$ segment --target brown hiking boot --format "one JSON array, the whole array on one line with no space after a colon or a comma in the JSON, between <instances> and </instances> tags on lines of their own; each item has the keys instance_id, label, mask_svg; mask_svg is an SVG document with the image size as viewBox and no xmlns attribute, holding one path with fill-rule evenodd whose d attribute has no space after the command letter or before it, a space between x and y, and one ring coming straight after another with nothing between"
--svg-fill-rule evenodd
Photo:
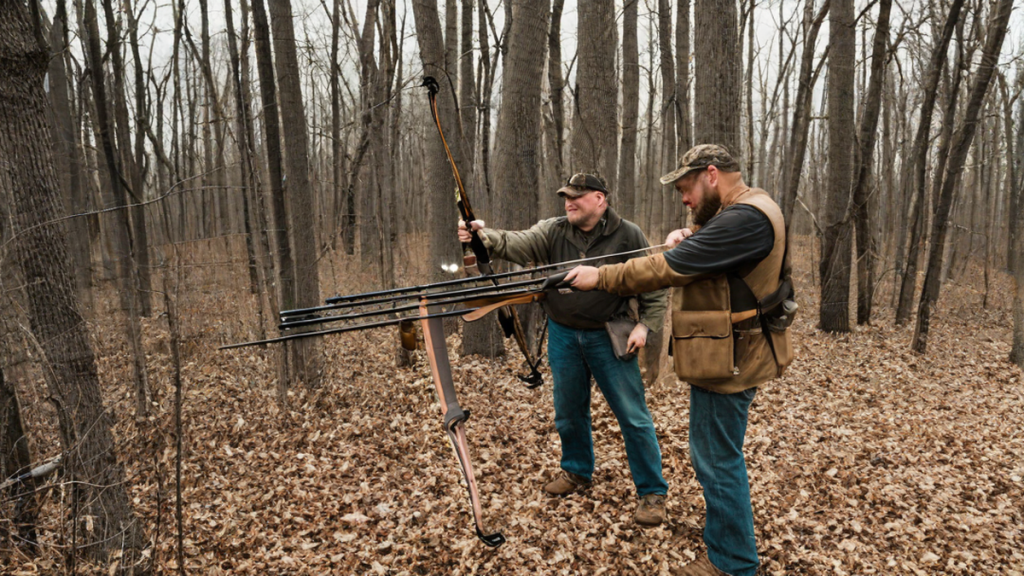
<instances>
[{"instance_id":1,"label":"brown hiking boot","mask_svg":"<svg viewBox=\"0 0 1024 576\"><path fill-rule=\"evenodd\" d=\"M667 515L665 501L665 495L655 494L649 494L642 497L635 513L634 519L635 523L641 526L650 527L657 526L664 522Z\"/></svg>"},{"instance_id":2,"label":"brown hiking boot","mask_svg":"<svg viewBox=\"0 0 1024 576\"><path fill-rule=\"evenodd\" d=\"M581 476L562 470L558 476L552 481L546 484L543 489L546 493L556 496L564 496L589 487L591 483L590 481Z\"/></svg>"},{"instance_id":3,"label":"brown hiking boot","mask_svg":"<svg viewBox=\"0 0 1024 576\"><path fill-rule=\"evenodd\" d=\"M671 572L676 576L731 576L720 570L712 564L707 555L705 554L689 564L678 570Z\"/></svg>"}]
</instances>

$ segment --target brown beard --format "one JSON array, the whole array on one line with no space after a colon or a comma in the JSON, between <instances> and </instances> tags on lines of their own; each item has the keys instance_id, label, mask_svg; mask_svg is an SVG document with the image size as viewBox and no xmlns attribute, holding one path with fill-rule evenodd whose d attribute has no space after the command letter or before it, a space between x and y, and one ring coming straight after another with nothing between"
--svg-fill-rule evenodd
<instances>
[{"instance_id":1,"label":"brown beard","mask_svg":"<svg viewBox=\"0 0 1024 576\"><path fill-rule=\"evenodd\" d=\"M703 226L713 217L718 213L722 205L721 198L716 192L714 195L706 194L704 200L693 211L693 223L698 226Z\"/></svg>"}]
</instances>

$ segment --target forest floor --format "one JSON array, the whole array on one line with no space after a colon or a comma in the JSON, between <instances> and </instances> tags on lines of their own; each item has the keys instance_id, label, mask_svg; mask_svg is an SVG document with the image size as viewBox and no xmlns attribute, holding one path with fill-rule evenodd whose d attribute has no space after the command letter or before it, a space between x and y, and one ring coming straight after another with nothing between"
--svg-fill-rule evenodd
<instances>
[{"instance_id":1,"label":"forest floor","mask_svg":"<svg viewBox=\"0 0 1024 576\"><path fill-rule=\"evenodd\" d=\"M273 354L253 348L218 353L217 345L250 338L254 305L240 289L231 297L227 282L194 278L180 300L184 337L183 555L188 574L531 574L669 574L702 552L703 500L688 457L688 389L667 372L647 391L670 487L667 524L655 529L640 530L631 520L637 503L617 424L600 394L593 399L593 421L597 470L591 490L562 499L547 497L539 488L558 468L559 451L549 385L530 391L516 378L522 364L517 352L498 360L459 356L459 335L449 336L454 377L462 406L473 411L467 430L487 527L502 531L509 542L492 550L476 539L461 476L444 433L428 365L421 355L413 368L395 368L393 330L352 333L326 339L327 371L322 388L290 390L285 404L278 402ZM761 387L751 408L746 451L762 574L1023 575L1024 567L1024 376L1006 360L1010 343L1009 280L996 275L988 309L981 309L980 275L970 271L945 286L926 356L909 351L913 327L893 328L891 308L879 305L873 325L839 336L818 332L816 292L810 275L800 281L802 312L792 334L797 359L783 378ZM160 573L176 573L173 392L166 322L159 317L145 323L155 409L147 421L134 420L127 349L110 314L98 314L95 342L106 398L118 417L119 448L137 511L157 545L152 552ZM41 555L33 558L6 545L0 552L0 574L64 574L60 552L68 543L56 520L68 506L61 486L43 496ZM32 378L20 385L37 460L60 452L43 384ZM883 283L878 300L890 301L888 286ZM812 269L805 251L797 269ZM245 276L236 273L233 286L246 286Z\"/></svg>"}]
</instances>

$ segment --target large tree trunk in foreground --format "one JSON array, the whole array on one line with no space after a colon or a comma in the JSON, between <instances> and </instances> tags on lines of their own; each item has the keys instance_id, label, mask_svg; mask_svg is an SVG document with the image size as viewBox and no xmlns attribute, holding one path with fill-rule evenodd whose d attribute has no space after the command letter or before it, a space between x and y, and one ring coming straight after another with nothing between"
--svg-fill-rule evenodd
<instances>
[{"instance_id":1,"label":"large tree trunk in foreground","mask_svg":"<svg viewBox=\"0 0 1024 576\"><path fill-rule=\"evenodd\" d=\"M694 107L697 112L694 116L694 145L712 143L724 145L735 158L740 158L741 60L736 2L732 1L722 2L715 0L694 0L694 42L695 78Z\"/></svg>"},{"instance_id":2,"label":"large tree trunk in foreground","mask_svg":"<svg viewBox=\"0 0 1024 576\"><path fill-rule=\"evenodd\" d=\"M881 96L889 36L889 22L892 0L881 0L871 60L871 74L859 129L859 152L854 173L856 178L853 194L858 278L857 291L857 324L870 324L874 278L875 238L871 231L870 211L871 197L869 190L878 123L881 107ZM892 162L893 158L886 158L883 162Z\"/></svg>"},{"instance_id":3,"label":"large tree trunk in foreground","mask_svg":"<svg viewBox=\"0 0 1024 576\"><path fill-rule=\"evenodd\" d=\"M856 44L853 0L832 0L829 35L830 41L828 90L828 128L829 134L827 204L823 219L824 231L821 250L820 277L821 284L820 329L829 332L849 332L849 303L851 268L852 228L848 210L852 192L854 135L854 83Z\"/></svg>"},{"instance_id":4,"label":"large tree trunk in foreground","mask_svg":"<svg viewBox=\"0 0 1024 576\"><path fill-rule=\"evenodd\" d=\"M995 69L1006 32L1014 0L1000 0L993 10L981 59L972 84L964 120L954 139L933 218L931 245L926 276L918 309L917 322L912 347L916 352L925 353L929 331L931 309L937 300L941 289L941 273L945 241L949 227L949 219L955 189L972 143L977 127L979 116Z\"/></svg>"},{"instance_id":5,"label":"large tree trunk in foreground","mask_svg":"<svg viewBox=\"0 0 1024 576\"><path fill-rule=\"evenodd\" d=\"M47 387L58 418L65 468L81 510L94 517L91 531L76 524L80 545L94 558L103 562L114 550L124 550L120 566L133 567L140 559L147 540L132 508L127 492L125 473L117 458L112 429L113 419L103 405L96 364L74 286L66 228L61 222L60 193L52 160L43 86L49 55L37 12L31 17L20 1L2 0L0 4L0 158L5 159L0 170L0 190L9 191L13 215L14 250L24 275L30 325L37 345ZM90 1L86 6L88 16L95 25L95 10ZM94 48L98 48L98 39L93 35ZM149 571L137 566L136 573Z\"/></svg>"},{"instance_id":6,"label":"large tree trunk in foreground","mask_svg":"<svg viewBox=\"0 0 1024 576\"><path fill-rule=\"evenodd\" d=\"M306 125L290 0L269 0L269 4L275 51L275 62L279 88L281 117L284 128L285 157L288 188L287 200L295 271L295 303L301 308L318 306L320 302L318 263L318 247L315 237L315 218L312 187L309 176ZM293 374L310 387L318 386L322 368L321 336L295 340L293 347Z\"/></svg>"}]
</instances>

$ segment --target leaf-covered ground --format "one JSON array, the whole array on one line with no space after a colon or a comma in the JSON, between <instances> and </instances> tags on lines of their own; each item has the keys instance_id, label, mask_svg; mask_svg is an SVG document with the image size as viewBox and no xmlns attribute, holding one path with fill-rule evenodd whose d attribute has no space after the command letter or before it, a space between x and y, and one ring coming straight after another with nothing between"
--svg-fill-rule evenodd
<instances>
[{"instance_id":1,"label":"leaf-covered ground","mask_svg":"<svg viewBox=\"0 0 1024 576\"><path fill-rule=\"evenodd\" d=\"M190 574L669 574L702 552L703 501L687 455L688 389L666 373L648 392L670 489L668 524L643 531L631 523L636 501L617 424L599 393L593 403L597 469L592 490L563 499L546 497L539 488L558 468L559 447L548 384L531 392L516 379L519 355L497 360L458 357L458 334L448 338L460 403L474 413L467 427L487 524L509 539L500 549L488 549L475 538L460 473L442 428L433 385L424 357L411 368L395 368L393 332L386 330L341 335L324 341L329 361L324 385L316 391L292 390L284 405L277 401L273 354L255 349L217 353L215 345L252 337L253 302L233 300L215 285L194 280L194 291L181 297L186 335L183 478L185 559ZM798 359L785 377L761 388L752 407L746 449L763 574L981 574L1024 575L1024 382L1021 371L1007 362L1010 334L1008 282L999 276L989 310L980 309L982 295L966 275L946 286L926 356L908 351L913 328L893 329L889 308L879 308L874 325L838 337L815 330L817 308L809 276L801 282L803 312L793 332ZM152 553L162 573L175 573L173 395L165 323L158 319L147 323L147 345L157 405L152 420L138 425L131 417L126 349L113 324L98 323L96 343L107 397L119 417L118 437L137 508L157 544ZM65 505L59 485L45 496L43 554L35 559L7 546L0 555L0 573L57 573L63 540L55 519ZM43 436L33 444L38 460L58 451L40 383L25 384L27 420Z\"/></svg>"}]
</instances>

